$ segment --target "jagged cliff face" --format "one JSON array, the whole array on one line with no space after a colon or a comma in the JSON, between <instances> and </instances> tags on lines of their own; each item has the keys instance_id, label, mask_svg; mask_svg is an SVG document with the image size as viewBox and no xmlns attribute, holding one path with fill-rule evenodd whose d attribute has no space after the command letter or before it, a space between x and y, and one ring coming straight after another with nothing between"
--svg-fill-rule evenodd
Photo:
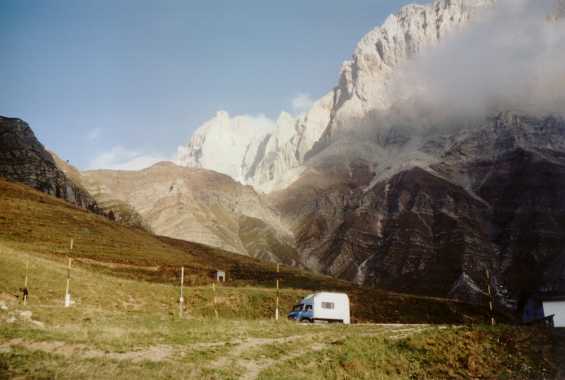
<instances>
[{"instance_id":1,"label":"jagged cliff face","mask_svg":"<svg viewBox=\"0 0 565 380\"><path fill-rule=\"evenodd\" d=\"M338 85L334 90L334 101L331 121L325 131L321 143L326 145L331 142L333 136L339 133L345 133L356 126L358 120L363 118L371 111L386 111L397 103L403 101L395 89L395 81L403 81L401 66L409 60L417 57L424 51L432 49L441 42L465 27L475 18L495 4L497 0L437 0L428 5L407 5L396 14L389 16L383 25L367 33L358 44L351 59L343 64Z\"/></svg>"},{"instance_id":2,"label":"jagged cliff face","mask_svg":"<svg viewBox=\"0 0 565 380\"><path fill-rule=\"evenodd\" d=\"M93 211L100 212L95 200L83 189L66 176L57 166L53 157L37 139L28 124L19 119L0 117L0 176L16 182L20 182L41 191L65 200L79 207Z\"/></svg>"},{"instance_id":3,"label":"jagged cliff face","mask_svg":"<svg viewBox=\"0 0 565 380\"><path fill-rule=\"evenodd\" d=\"M129 204L137 211L156 234L197 242L230 251L270 261L280 262L300 266L302 262L295 249L291 233L281 224L279 215L249 186L244 186L225 175L206 170L180 167L171 163L161 163L141 171L115 171L107 170L82 172L82 182L91 193L105 199L121 201Z\"/></svg>"},{"instance_id":4,"label":"jagged cliff face","mask_svg":"<svg viewBox=\"0 0 565 380\"><path fill-rule=\"evenodd\" d=\"M242 116L236 116L232 118L227 112L219 111L216 116L202 125L194 134L186 147L179 147L177 160L185 166L209 169L227 175L241 182L245 177L248 169L253 163L258 152L264 144L266 139L275 128L274 123L265 117L253 118Z\"/></svg>"},{"instance_id":5,"label":"jagged cliff face","mask_svg":"<svg viewBox=\"0 0 565 380\"><path fill-rule=\"evenodd\" d=\"M399 101L393 81L403 80L398 77L398 68L405 62L437 44L451 34L464 27L483 10L494 5L496 0L438 0L428 6L410 5L403 7L399 13L390 16L381 27L376 28L363 37L355 49L352 59L343 64L338 84L332 91L317 101L305 115L295 118L283 113L274 126L263 128L261 133L253 133L257 125L241 116L227 122L224 111L202 126L194 135L186 146L180 147L177 161L179 165L204 168L217 171L231 176L242 183L253 185L258 191L269 192L285 188L297 179L304 171L305 161L333 142L340 133L346 133L370 112L387 110ZM227 140L214 132L222 129L221 136L243 136L250 132L250 137ZM227 150L229 152L220 157L215 152Z\"/></svg>"},{"instance_id":6,"label":"jagged cliff face","mask_svg":"<svg viewBox=\"0 0 565 380\"><path fill-rule=\"evenodd\" d=\"M303 172L302 164L307 154L322 135L330 120L331 108L333 99L331 93L316 102L306 114L296 119L286 118L285 123L277 122L277 129L270 135L264 150L255 157L255 165L248 170L245 177L245 182L252 185L261 191L268 192L286 187L297 179Z\"/></svg>"},{"instance_id":7,"label":"jagged cliff face","mask_svg":"<svg viewBox=\"0 0 565 380\"><path fill-rule=\"evenodd\" d=\"M218 112L216 116L201 126L194 134L186 146L178 147L177 163L182 166L209 169L228 175L242 183L252 185L260 191L267 192L285 187L296 179L303 172L302 163L307 153L321 136L329 122L333 98L331 93L315 102L311 110L297 118L283 111L275 123L263 117L253 118L242 116L230 117L225 111Z\"/></svg>"}]
</instances>

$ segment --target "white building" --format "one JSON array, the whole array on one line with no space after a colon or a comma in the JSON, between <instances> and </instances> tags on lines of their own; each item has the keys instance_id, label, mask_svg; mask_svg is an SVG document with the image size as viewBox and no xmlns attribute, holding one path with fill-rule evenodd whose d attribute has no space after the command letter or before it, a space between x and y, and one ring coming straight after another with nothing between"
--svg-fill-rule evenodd
<instances>
[{"instance_id":1,"label":"white building","mask_svg":"<svg viewBox=\"0 0 565 380\"><path fill-rule=\"evenodd\" d=\"M216 281L219 282L225 282L226 280L226 276L225 271L217 270L216 273Z\"/></svg>"},{"instance_id":2,"label":"white building","mask_svg":"<svg viewBox=\"0 0 565 380\"><path fill-rule=\"evenodd\" d=\"M550 297L542 298L542 302L544 314L545 317L553 316L554 327L565 327L565 296L558 297Z\"/></svg>"}]
</instances>

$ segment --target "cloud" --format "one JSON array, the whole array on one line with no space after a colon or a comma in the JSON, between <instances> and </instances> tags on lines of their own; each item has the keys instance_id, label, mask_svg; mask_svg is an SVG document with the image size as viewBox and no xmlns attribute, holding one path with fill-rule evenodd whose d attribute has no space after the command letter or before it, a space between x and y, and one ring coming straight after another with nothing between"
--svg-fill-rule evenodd
<instances>
[{"instance_id":1,"label":"cloud","mask_svg":"<svg viewBox=\"0 0 565 380\"><path fill-rule=\"evenodd\" d=\"M87 134L86 137L88 141L94 141L98 140L102 133L102 129L100 128L94 128L87 132Z\"/></svg>"},{"instance_id":2,"label":"cloud","mask_svg":"<svg viewBox=\"0 0 565 380\"><path fill-rule=\"evenodd\" d=\"M310 95L302 93L300 93L293 98L291 102L292 108L294 112L300 114L305 112L309 110L312 106L314 102Z\"/></svg>"},{"instance_id":3,"label":"cloud","mask_svg":"<svg viewBox=\"0 0 565 380\"><path fill-rule=\"evenodd\" d=\"M170 160L169 158L158 154L149 153L149 154L131 150L118 145L113 147L108 152L103 152L96 156L88 165L89 170L100 169L125 170L141 170L161 161L166 161Z\"/></svg>"},{"instance_id":4,"label":"cloud","mask_svg":"<svg viewBox=\"0 0 565 380\"><path fill-rule=\"evenodd\" d=\"M565 113L565 25L565 20L558 20L547 16L552 12L554 0L500 0L494 9L486 14L484 18L446 40L436 48L426 52L397 72L395 82L398 99L413 99L428 110L447 111L457 116L479 116L505 110L514 110L534 114Z\"/></svg>"}]
</instances>

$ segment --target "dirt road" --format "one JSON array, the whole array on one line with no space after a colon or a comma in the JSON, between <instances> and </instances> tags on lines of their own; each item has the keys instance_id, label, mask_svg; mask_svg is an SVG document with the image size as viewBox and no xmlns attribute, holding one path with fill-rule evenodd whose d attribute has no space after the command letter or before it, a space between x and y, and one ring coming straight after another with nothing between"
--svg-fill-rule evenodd
<instances>
[{"instance_id":1,"label":"dirt road","mask_svg":"<svg viewBox=\"0 0 565 380\"><path fill-rule=\"evenodd\" d=\"M242 340L222 341L207 343L195 343L191 345L158 345L145 347L139 350L121 352L103 351L84 344L75 344L59 341L32 341L19 338L13 339L0 344L0 351L6 352L19 348L84 359L102 358L117 361L126 361L137 363L145 361L154 362L172 362L186 358L195 352L213 351L223 347L228 349L203 365L210 370L224 370L230 368L237 368L242 380L254 380L260 377L261 373L269 368L309 353L322 351L351 336L380 336L392 339L401 339L434 327L426 325L382 325L353 325L349 328L342 330L337 336L333 329L318 330L312 325L303 325L303 333L289 336L274 338L264 338L250 337Z\"/></svg>"}]
</instances>

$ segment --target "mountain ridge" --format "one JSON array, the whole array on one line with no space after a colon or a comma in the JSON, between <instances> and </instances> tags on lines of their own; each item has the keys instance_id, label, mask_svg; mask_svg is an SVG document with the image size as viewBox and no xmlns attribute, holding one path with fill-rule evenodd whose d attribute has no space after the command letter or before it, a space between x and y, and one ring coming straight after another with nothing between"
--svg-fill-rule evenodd
<instances>
[{"instance_id":1,"label":"mountain ridge","mask_svg":"<svg viewBox=\"0 0 565 380\"><path fill-rule=\"evenodd\" d=\"M233 252L267 260L301 266L301 262L295 252L292 235L280 221L278 215L251 186L244 186L227 175L203 169L181 167L169 162L162 162L140 171L125 171L103 170L81 172L81 175L86 188L96 196L128 203L136 210L156 234L204 244Z\"/></svg>"},{"instance_id":2,"label":"mountain ridge","mask_svg":"<svg viewBox=\"0 0 565 380\"><path fill-rule=\"evenodd\" d=\"M394 104L393 73L402 63L423 50L437 44L457 28L466 25L481 10L495 5L495 0L437 0L427 5L406 5L398 12L388 17L382 26L376 28L366 34L357 45L351 59L343 63L337 84L334 89L314 103L311 109L302 116L280 123L274 123L270 132L258 139L264 141L265 137L269 140L265 149L258 149L260 142L253 140L239 150L254 153L251 157L236 157L234 161L242 163L238 175L231 176L242 183L253 185L258 191L269 192L285 188L304 172L303 166L306 161L333 141L335 135L355 124L354 119L359 118L374 110L387 110ZM190 157L213 157L223 144L218 140L218 146L212 144L208 146L203 142L209 140L204 136L210 125L216 122L217 117L205 123L195 133L187 145L179 147L178 165L201 167L232 175L234 170L226 170L223 163L215 162L206 165L205 161L194 160ZM255 162L249 171L248 161ZM226 155L225 160L234 160L232 156ZM285 129L293 130L291 136ZM238 125L240 129L246 125ZM253 128L253 122L248 127Z\"/></svg>"}]
</instances>

